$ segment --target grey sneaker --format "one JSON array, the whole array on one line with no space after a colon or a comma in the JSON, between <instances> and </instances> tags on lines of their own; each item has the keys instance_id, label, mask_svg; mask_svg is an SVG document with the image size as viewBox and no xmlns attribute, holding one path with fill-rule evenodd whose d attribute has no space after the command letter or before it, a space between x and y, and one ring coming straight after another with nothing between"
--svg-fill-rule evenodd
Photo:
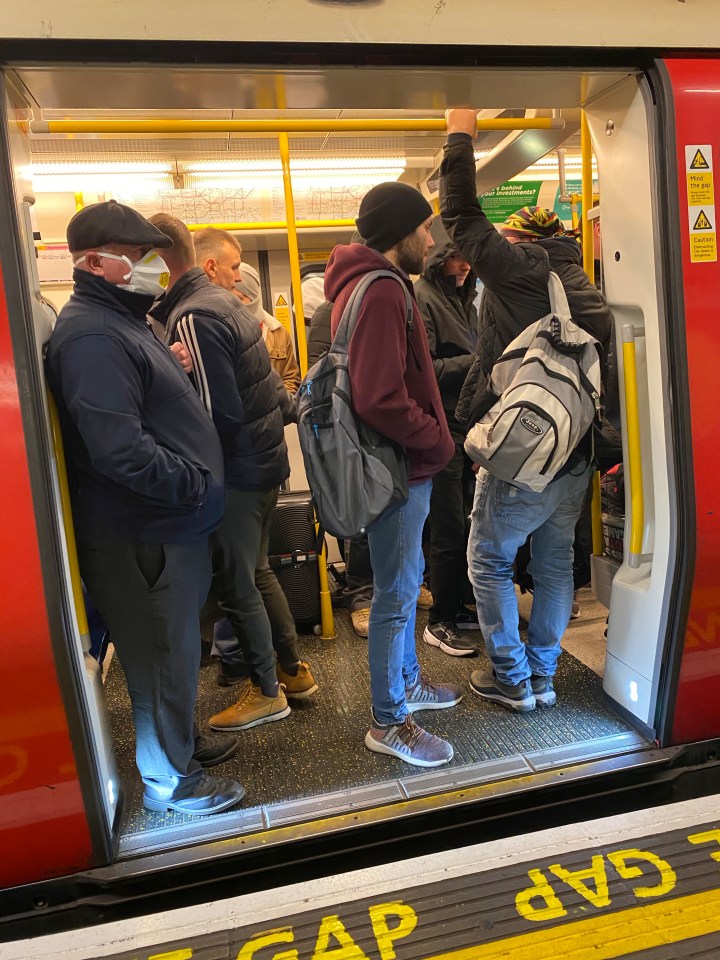
<instances>
[{"instance_id":1,"label":"grey sneaker","mask_svg":"<svg viewBox=\"0 0 720 960\"><path fill-rule=\"evenodd\" d=\"M506 684L499 680L493 672L474 671L470 678L470 687L475 694L483 699L500 704L512 710L519 712L529 712L535 709L536 701L529 680L525 680L516 685Z\"/></svg>"},{"instance_id":2,"label":"grey sneaker","mask_svg":"<svg viewBox=\"0 0 720 960\"><path fill-rule=\"evenodd\" d=\"M369 750L398 758L412 765L423 767L437 767L447 763L453 758L453 748L451 744L429 733L415 723L412 717L409 713L402 723L384 726L379 724L373 717L372 725L365 737L365 745Z\"/></svg>"},{"instance_id":3,"label":"grey sneaker","mask_svg":"<svg viewBox=\"0 0 720 960\"><path fill-rule=\"evenodd\" d=\"M450 623L442 622L428 625L424 630L423 637L424 642L434 647L438 647L444 652L452 656L463 657L476 656L479 651L478 643L461 635L457 629Z\"/></svg>"},{"instance_id":4,"label":"grey sneaker","mask_svg":"<svg viewBox=\"0 0 720 960\"><path fill-rule=\"evenodd\" d=\"M550 707L556 705L557 697L553 685L553 678L549 676L532 675L531 680L531 686L536 702L539 707Z\"/></svg>"},{"instance_id":5,"label":"grey sneaker","mask_svg":"<svg viewBox=\"0 0 720 960\"><path fill-rule=\"evenodd\" d=\"M413 688L406 688L406 701L408 712L413 713L422 710L435 710L448 708L456 705L462 701L462 692L459 686L448 684L433 684L420 676Z\"/></svg>"}]
</instances>

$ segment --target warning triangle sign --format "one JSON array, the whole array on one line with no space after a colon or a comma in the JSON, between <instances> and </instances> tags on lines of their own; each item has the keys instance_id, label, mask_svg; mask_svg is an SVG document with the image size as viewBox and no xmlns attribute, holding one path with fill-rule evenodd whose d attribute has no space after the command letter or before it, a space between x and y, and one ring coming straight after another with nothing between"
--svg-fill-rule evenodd
<instances>
[{"instance_id":1,"label":"warning triangle sign","mask_svg":"<svg viewBox=\"0 0 720 960\"><path fill-rule=\"evenodd\" d=\"M283 296L284 295L279 295L276 301L276 306L287 306L287 302Z\"/></svg>"},{"instance_id":2,"label":"warning triangle sign","mask_svg":"<svg viewBox=\"0 0 720 960\"><path fill-rule=\"evenodd\" d=\"M702 153L700 149L698 149L695 154L693 159L690 165L690 169L709 169L709 165Z\"/></svg>"},{"instance_id":3,"label":"warning triangle sign","mask_svg":"<svg viewBox=\"0 0 720 960\"><path fill-rule=\"evenodd\" d=\"M711 230L713 229L712 225L707 216L703 210L701 210L698 215L692 230Z\"/></svg>"}]
</instances>

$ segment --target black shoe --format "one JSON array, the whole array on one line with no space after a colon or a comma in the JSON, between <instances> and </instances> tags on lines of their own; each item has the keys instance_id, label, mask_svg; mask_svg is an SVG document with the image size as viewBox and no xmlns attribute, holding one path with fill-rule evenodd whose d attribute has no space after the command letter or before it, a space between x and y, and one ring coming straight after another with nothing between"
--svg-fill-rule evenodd
<instances>
[{"instance_id":1,"label":"black shoe","mask_svg":"<svg viewBox=\"0 0 720 960\"><path fill-rule=\"evenodd\" d=\"M143 802L146 809L163 813L170 810L189 815L207 815L222 812L238 804L244 796L244 790L240 784L228 779L217 779L203 773L199 780L188 788L181 788L182 792L177 791L164 799L156 788L146 787Z\"/></svg>"},{"instance_id":2,"label":"black shoe","mask_svg":"<svg viewBox=\"0 0 720 960\"><path fill-rule=\"evenodd\" d=\"M234 737L226 737L213 741L201 735L195 739L195 748L192 757L204 768L211 767L221 763L233 756L239 748L239 740Z\"/></svg>"},{"instance_id":3,"label":"black shoe","mask_svg":"<svg viewBox=\"0 0 720 960\"><path fill-rule=\"evenodd\" d=\"M529 712L535 709L536 701L529 680L525 680L516 685L506 684L498 679L494 673L490 671L485 672L477 670L472 673L470 679L471 690L482 699L497 703L517 712Z\"/></svg>"},{"instance_id":4,"label":"black shoe","mask_svg":"<svg viewBox=\"0 0 720 960\"><path fill-rule=\"evenodd\" d=\"M245 682L248 678L247 666L243 663L237 666L225 663L221 659L218 664L217 684L223 687L231 687Z\"/></svg>"},{"instance_id":5,"label":"black shoe","mask_svg":"<svg viewBox=\"0 0 720 960\"><path fill-rule=\"evenodd\" d=\"M531 686L537 705L541 707L550 707L556 705L557 697L553 685L553 678L549 676L532 675L531 680Z\"/></svg>"},{"instance_id":6,"label":"black shoe","mask_svg":"<svg viewBox=\"0 0 720 960\"><path fill-rule=\"evenodd\" d=\"M457 615L455 619L455 627L459 630L479 631L481 628L478 619L476 610L471 610L464 607Z\"/></svg>"},{"instance_id":7,"label":"black shoe","mask_svg":"<svg viewBox=\"0 0 720 960\"><path fill-rule=\"evenodd\" d=\"M423 640L431 646L438 647L444 652L452 656L468 657L477 655L479 648L476 642L461 635L451 623L444 622L429 625L424 629Z\"/></svg>"}]
</instances>

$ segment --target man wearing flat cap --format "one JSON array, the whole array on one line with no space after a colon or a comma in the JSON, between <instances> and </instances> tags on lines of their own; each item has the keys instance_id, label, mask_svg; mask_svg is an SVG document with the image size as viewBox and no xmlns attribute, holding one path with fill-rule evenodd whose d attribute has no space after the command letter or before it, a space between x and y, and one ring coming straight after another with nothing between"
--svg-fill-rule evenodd
<instances>
[{"instance_id":1,"label":"man wearing flat cap","mask_svg":"<svg viewBox=\"0 0 720 960\"><path fill-rule=\"evenodd\" d=\"M478 618L493 670L472 672L471 689L481 698L520 713L556 704L554 677L573 602L573 543L575 527L590 481L591 440L588 433L559 473L541 493L520 489L482 468L478 471L468 547L468 568L477 603ZM550 270L557 274L566 293L573 321L594 337L606 353L612 327L612 315L600 292L591 284L581 265L581 250L574 235L566 234L557 214L543 207L525 207L508 217L498 231L485 214L477 197L473 143L477 128L477 113L471 109L452 109L446 113L448 137L441 166L440 197L442 220L450 238L485 286L480 309L478 347L456 408L456 419L469 430L495 403L488 379L493 366L508 345L525 329L551 312L548 285ZM517 602L512 575L516 553L531 534L532 559L528 568L534 583L533 604L526 643L519 636Z\"/></svg>"},{"instance_id":2,"label":"man wearing flat cap","mask_svg":"<svg viewBox=\"0 0 720 960\"><path fill-rule=\"evenodd\" d=\"M380 433L401 446L407 453L409 498L405 503L391 508L367 529L374 583L374 592L369 620L368 643L372 704L371 724L364 741L369 750L396 757L414 765L432 767L447 763L453 756L452 745L420 728L413 720L414 711L452 707L461 700L460 688L449 685L434 685L421 675L415 640L415 609L424 566L421 545L422 531L428 512L433 475L445 467L454 451L428 347L427 338L409 274L420 274L431 240L432 210L423 196L409 184L390 182L374 186L362 200L356 225L365 243L336 246L325 273L326 298L333 302L332 331L334 335L351 294L363 277L373 270L393 271L412 296L413 322L408 323L406 295L394 277L380 277L371 284L363 299L348 349L348 368L354 412Z\"/></svg>"},{"instance_id":3,"label":"man wearing flat cap","mask_svg":"<svg viewBox=\"0 0 720 960\"><path fill-rule=\"evenodd\" d=\"M73 295L61 311L47 348L46 374L59 411L66 452L80 567L85 586L105 621L126 676L136 731L136 762L145 785L144 803L147 809L195 814L215 813L237 804L244 794L239 783L206 775L202 769L228 758L238 747L233 738L212 744L200 736L193 722L201 650L199 613L212 579L208 536L220 523L223 511L223 457L216 430L180 364L147 326L146 313L168 283L167 266L156 250L171 246L173 241L129 207L110 201L88 206L74 216L67 228L68 246L75 265Z\"/></svg>"}]
</instances>

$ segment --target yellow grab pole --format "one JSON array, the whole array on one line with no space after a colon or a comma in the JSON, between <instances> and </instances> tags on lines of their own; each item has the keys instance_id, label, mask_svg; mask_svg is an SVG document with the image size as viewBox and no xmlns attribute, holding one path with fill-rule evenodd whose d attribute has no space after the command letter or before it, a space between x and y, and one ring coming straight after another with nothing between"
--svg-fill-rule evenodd
<instances>
[{"instance_id":1,"label":"yellow grab pole","mask_svg":"<svg viewBox=\"0 0 720 960\"><path fill-rule=\"evenodd\" d=\"M594 283L594 268L592 222L588 217L588 213L592 206L593 200L592 144L586 113L583 109L581 116L582 205L582 217L581 221L582 239L583 267L591 283ZM594 556L600 556L603 552L602 517L600 478L600 471L594 470L592 485L593 494L591 508L592 543Z\"/></svg>"},{"instance_id":2,"label":"yellow grab pole","mask_svg":"<svg viewBox=\"0 0 720 960\"><path fill-rule=\"evenodd\" d=\"M287 223L287 227L298 350L300 368L303 375L307 372L307 343L303 309L296 223L290 164L289 143L287 133L280 133L278 138L282 168ZM337 635L335 630L331 599L328 585L326 548L323 541L318 556L318 565L320 589L321 627L321 639L334 640ZM316 532L320 531L316 521Z\"/></svg>"},{"instance_id":3,"label":"yellow grab pole","mask_svg":"<svg viewBox=\"0 0 720 960\"><path fill-rule=\"evenodd\" d=\"M288 228L288 223L284 221L248 221L242 222L195 224L188 224L189 231L199 231L209 227L231 231L250 231L280 229L284 230ZM339 219L335 220L299 220L295 222L295 227L299 229L322 229L344 227L355 227L355 221L350 219Z\"/></svg>"},{"instance_id":4,"label":"yellow grab pole","mask_svg":"<svg viewBox=\"0 0 720 960\"><path fill-rule=\"evenodd\" d=\"M635 336L634 325L625 323L622 328L623 366L627 432L628 458L628 470L630 482L631 504L631 518L628 559L628 565L632 568L639 568L642 562L642 550L644 527L644 496L639 414Z\"/></svg>"},{"instance_id":5,"label":"yellow grab pole","mask_svg":"<svg viewBox=\"0 0 720 960\"><path fill-rule=\"evenodd\" d=\"M74 198L75 202L75 206L76 212L82 210L84 207L84 200L82 192L75 192Z\"/></svg>"},{"instance_id":6,"label":"yellow grab pole","mask_svg":"<svg viewBox=\"0 0 720 960\"><path fill-rule=\"evenodd\" d=\"M593 555L598 557L603 555L604 549L602 519L600 471L594 470L592 480L591 528L592 534L592 547Z\"/></svg>"},{"instance_id":7,"label":"yellow grab pole","mask_svg":"<svg viewBox=\"0 0 720 960\"><path fill-rule=\"evenodd\" d=\"M289 141L286 133L280 133L278 137L282 170L287 223L287 231L292 283L298 351L298 359L302 376L307 372L307 342L302 299L301 280L299 264L299 252L290 166L289 153Z\"/></svg>"},{"instance_id":8,"label":"yellow grab pole","mask_svg":"<svg viewBox=\"0 0 720 960\"><path fill-rule=\"evenodd\" d=\"M84 650L89 650L90 646L88 625L79 567L69 491L64 450L57 408L51 393L47 392L52 435L56 459L61 506L69 562L71 586L78 629L84 642L83 646Z\"/></svg>"},{"instance_id":9,"label":"yellow grab pole","mask_svg":"<svg viewBox=\"0 0 720 960\"><path fill-rule=\"evenodd\" d=\"M594 262L593 249L592 222L588 217L588 213L592 206L593 198L592 149L592 145L589 128L585 111L581 112L581 150L582 172L582 244L584 269L591 282L594 283Z\"/></svg>"},{"instance_id":10,"label":"yellow grab pole","mask_svg":"<svg viewBox=\"0 0 720 960\"><path fill-rule=\"evenodd\" d=\"M446 131L445 118L386 119L382 118L350 119L279 119L215 120L184 120L180 119L152 120L131 119L123 120L32 120L30 126L31 133L39 134L56 133L81 133L128 134L253 133L272 134L285 133L302 134L318 132L361 132L392 133L402 131ZM560 118L496 118L476 121L478 130L564 129L565 121Z\"/></svg>"}]
</instances>

